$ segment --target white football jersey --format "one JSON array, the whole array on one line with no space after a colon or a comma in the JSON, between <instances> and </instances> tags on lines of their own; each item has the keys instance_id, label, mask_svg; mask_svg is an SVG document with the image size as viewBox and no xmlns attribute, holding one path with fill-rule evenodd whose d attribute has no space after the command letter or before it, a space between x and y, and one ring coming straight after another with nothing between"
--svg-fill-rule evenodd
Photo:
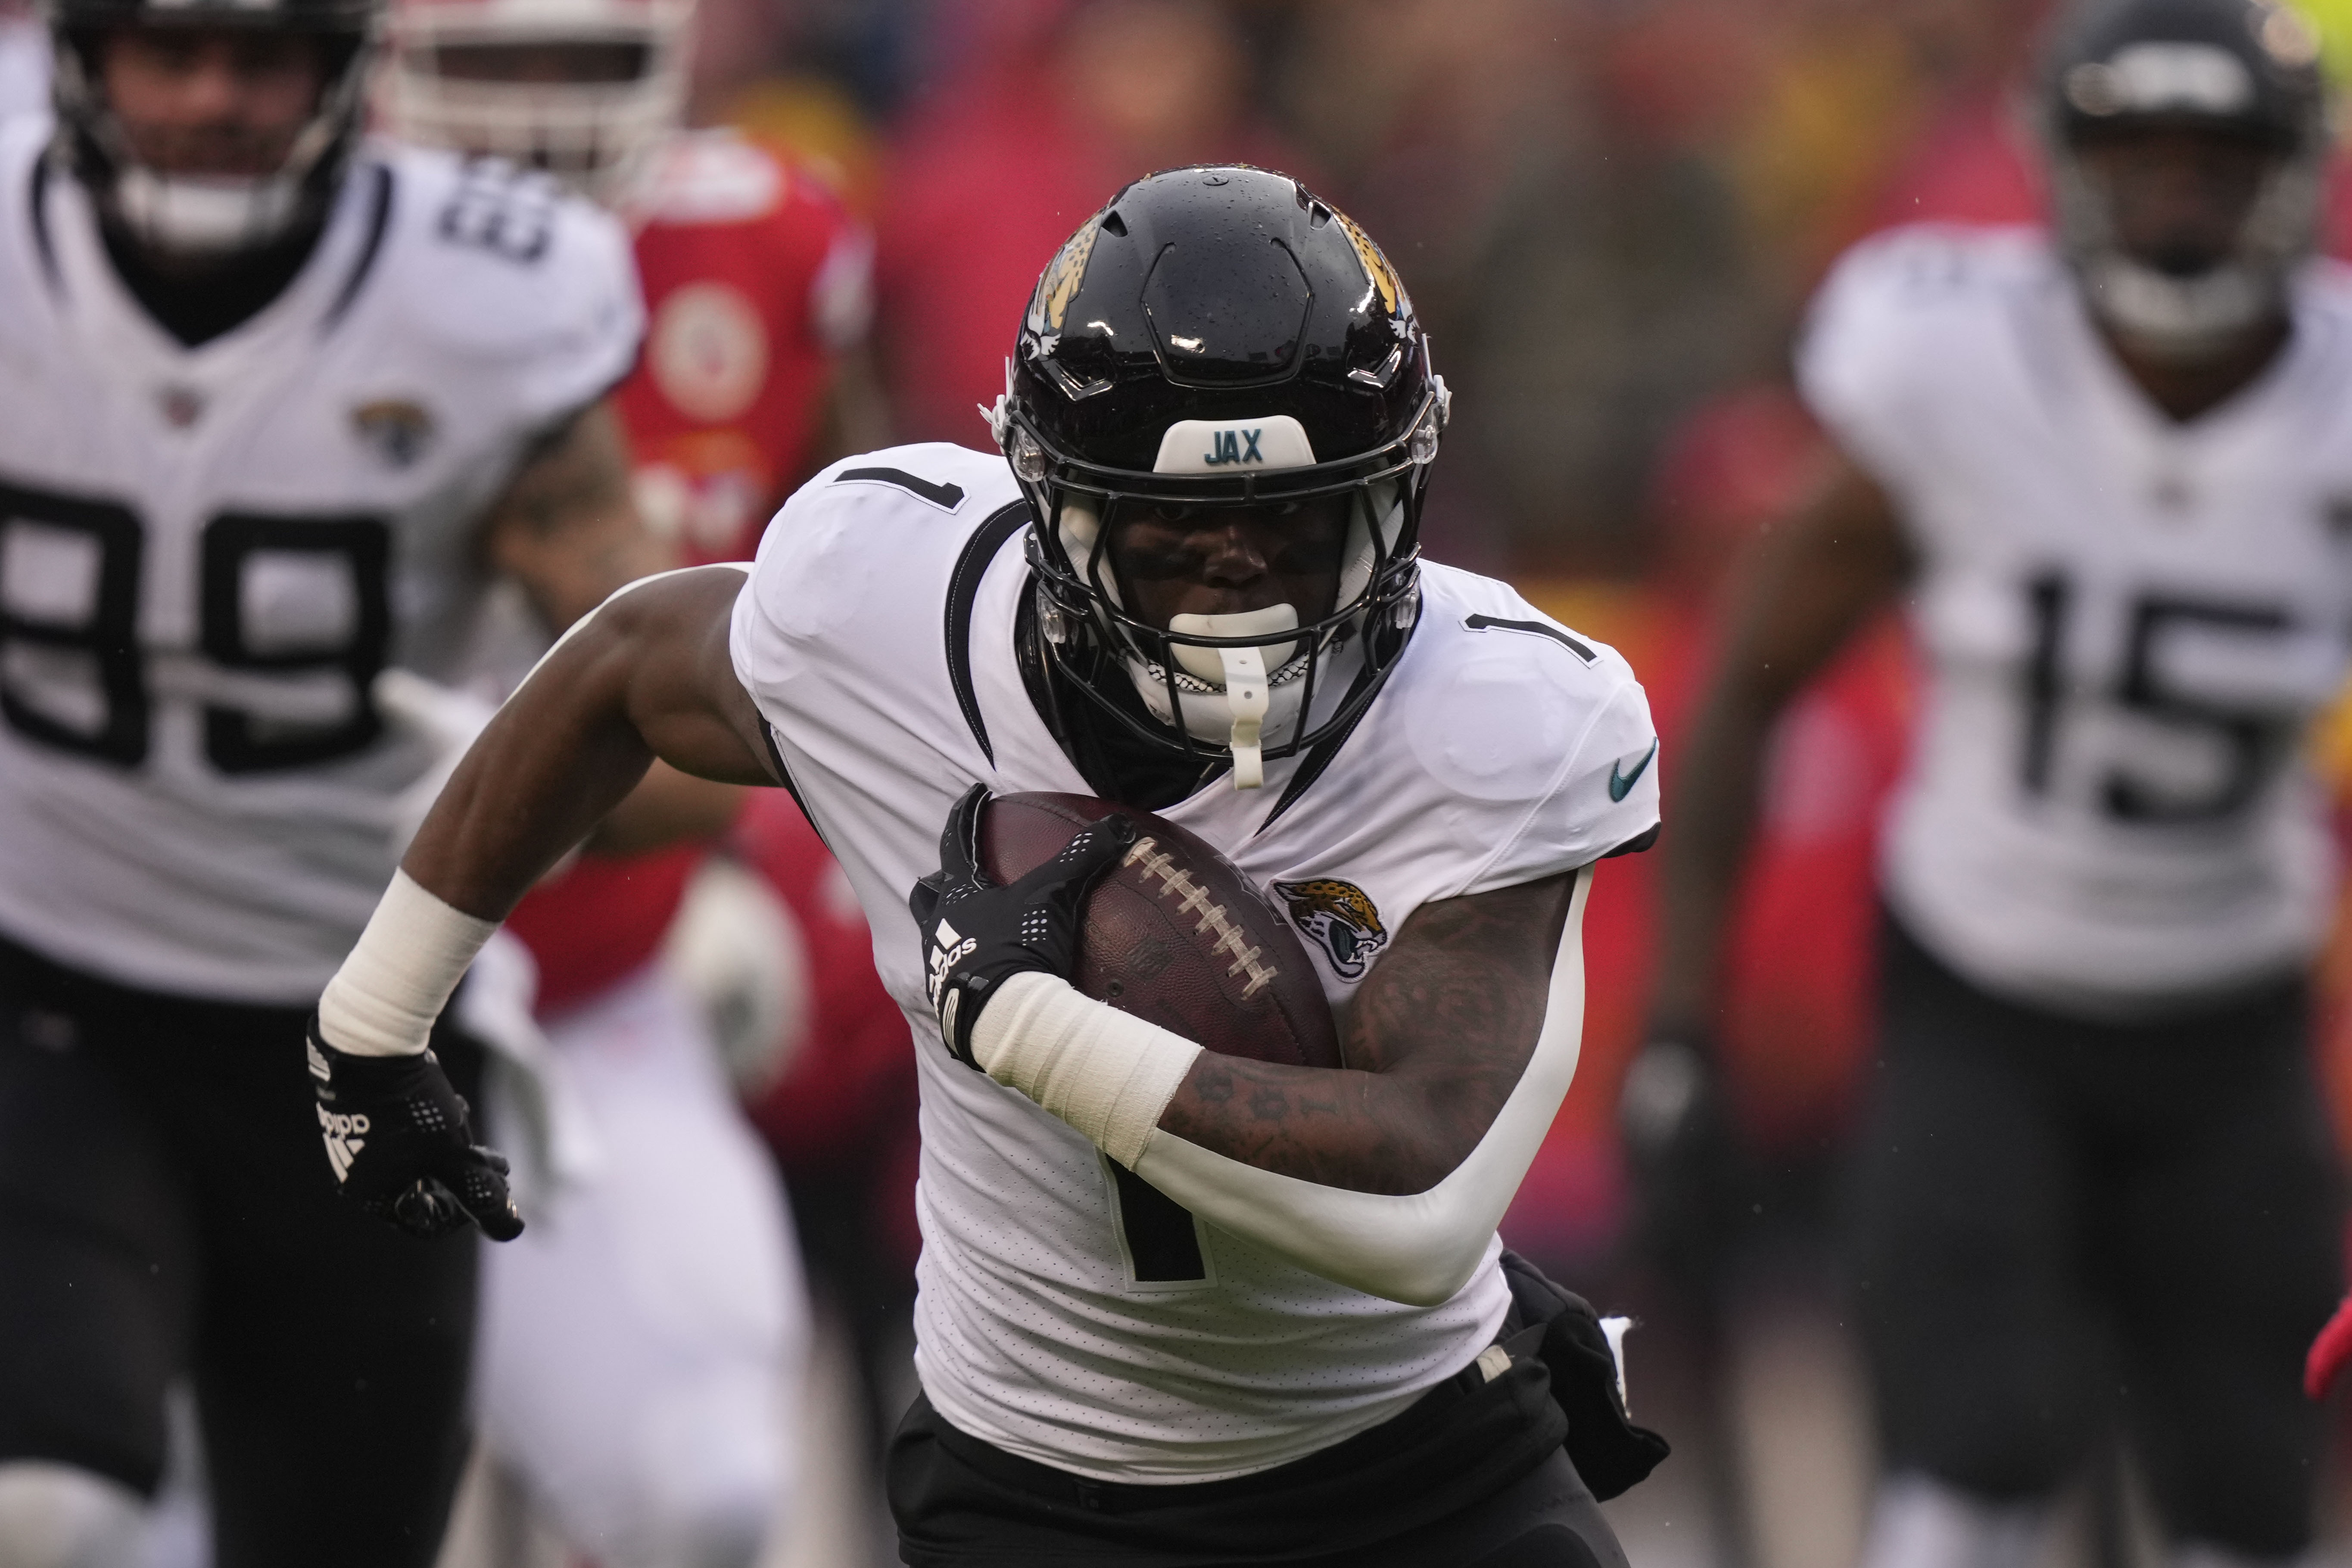
<instances>
[{"instance_id":1,"label":"white football jersey","mask_svg":"<svg viewBox=\"0 0 2352 1568\"><path fill-rule=\"evenodd\" d=\"M503 167L376 146L355 162L312 257L279 298L231 332L189 350L137 305L105 254L86 190L43 161L48 124L37 117L0 131L0 933L65 964L140 988L254 1003L299 1005L313 999L361 930L391 872L391 797L425 770L432 746L383 724L367 684L389 662L446 676L462 665L486 597L478 527L533 444L626 372L642 316L625 233L605 215Z\"/></svg>"},{"instance_id":2,"label":"white football jersey","mask_svg":"<svg viewBox=\"0 0 2352 1568\"><path fill-rule=\"evenodd\" d=\"M2315 265L2297 285L2292 341L2263 376L2224 405L2184 425L2169 420L2138 390L2097 335L2068 269L2039 231L1919 228L1873 239L1843 261L1818 300L1800 365L1806 395L1848 454L1883 484L1899 509L1920 565L1910 617L1928 668L1922 726L1883 841L1884 882L1891 905L1944 961L1985 988L2088 1016L2133 1017L2292 969L2314 952L2331 908L2334 869L2318 794L2301 757L2304 728L2345 682L2352 595L2352 273Z\"/></svg>"},{"instance_id":3,"label":"white football jersey","mask_svg":"<svg viewBox=\"0 0 2352 1568\"><path fill-rule=\"evenodd\" d=\"M996 792L1092 792L1035 712L1015 663L1014 616L1030 579L1022 542L1029 513L1002 457L931 444L845 460L797 492L769 529L732 622L733 664L765 716L798 792L854 884L874 930L878 971L911 1021L922 1087L919 1368L929 1397L955 1426L1021 1456L1104 1479L1198 1481L1276 1467L1385 1420L1487 1345L1508 1304L1494 1254L1455 1298L1431 1310L1398 1305L1331 1283L1208 1227L1108 1161L1083 1137L1029 1101L949 1058L928 1007L908 890L940 863L939 839L952 804L976 780ZM1421 904L1508 886L1589 863L1656 824L1655 740L1643 692L1619 655L1547 620L1501 583L1428 565L1419 627L1383 689L1341 747L1267 765L1265 787L1244 793L1223 777L1160 813L1217 846L1288 910L1330 1001L1341 1005Z\"/></svg>"}]
</instances>

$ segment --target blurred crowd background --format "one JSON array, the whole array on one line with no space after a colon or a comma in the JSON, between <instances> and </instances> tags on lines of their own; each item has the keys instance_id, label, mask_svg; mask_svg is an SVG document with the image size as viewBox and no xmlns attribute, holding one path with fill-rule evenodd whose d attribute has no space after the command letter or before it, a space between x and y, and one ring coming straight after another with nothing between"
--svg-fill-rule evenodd
<instances>
[{"instance_id":1,"label":"blurred crowd background","mask_svg":"<svg viewBox=\"0 0 2352 1568\"><path fill-rule=\"evenodd\" d=\"M2044 0L701 0L692 117L767 139L835 183L876 233L877 299L870 358L856 368L863 439L986 441L976 407L1000 392L1014 325L1038 273L1066 235L1126 179L1184 162L1237 159L1293 172L1365 225L1400 267L1456 397L1424 535L1433 558L1508 577L1556 615L1620 646L1643 677L1669 747L1708 655L1709 610L1747 542L1803 490L1821 449L1788 384L1789 352L1813 286L1844 246L1890 224L2032 222L2040 209L2025 88ZM1871 1060L1872 858L1878 804L1902 766L1911 682L1900 631L1890 622L1853 648L1784 722L1740 921L1725 1030L1750 1202L1706 1291L1642 1249L1611 1125L1619 1080L1642 1030L1653 939L1654 866L1619 861L1600 882L1587 931L1592 978L1584 1067L1505 1230L1556 1275L1645 1320L1632 1354L1634 1408L1675 1439L1682 1458L1614 1509L1636 1563L1787 1565L1851 1561L1873 1464L1865 1414L1830 1259L1840 1139ZM2129 1560L2128 1483L2096 1489L2083 1502L2100 1560ZM2325 1032L2337 1124L2352 1131L2352 1028ZM2352 4L2312 2L2335 64L2352 54ZM2352 800L2352 721L2334 726L2327 770ZM898 1292L876 1289L851 1313L901 1311ZM2331 964L2331 998L2352 982L2351 940ZM2352 199L2332 224L2338 253L2352 247Z\"/></svg>"}]
</instances>

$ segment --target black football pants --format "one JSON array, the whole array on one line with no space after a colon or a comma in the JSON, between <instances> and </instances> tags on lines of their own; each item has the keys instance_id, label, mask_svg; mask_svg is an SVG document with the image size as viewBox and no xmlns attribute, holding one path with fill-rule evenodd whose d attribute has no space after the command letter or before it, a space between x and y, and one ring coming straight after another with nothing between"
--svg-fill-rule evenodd
<instances>
[{"instance_id":1,"label":"black football pants","mask_svg":"<svg viewBox=\"0 0 2352 1568\"><path fill-rule=\"evenodd\" d=\"M70 972L0 943L0 1461L40 1458L96 1471L151 1495L163 1471L166 1386L193 1379L205 1448L218 1568L423 1568L434 1560L466 1454L464 1400L474 1312L475 1234L426 1241L398 1233L339 1197L320 1143L303 1053L303 1012L188 1001L132 992ZM479 1058L436 1040L454 1077Z\"/></svg>"},{"instance_id":2,"label":"black football pants","mask_svg":"<svg viewBox=\"0 0 2352 1568\"><path fill-rule=\"evenodd\" d=\"M919 1397L892 1440L887 1466L889 1500L899 1526L901 1561L919 1568L1214 1568L1226 1563L1292 1568L1626 1568L1622 1550L1561 1443L1568 1427L1540 1361L1517 1360L1496 1378L1468 1366L1388 1422L1301 1460L1232 1480L1157 1486L1090 1481L1010 1454L954 1427Z\"/></svg>"},{"instance_id":3,"label":"black football pants","mask_svg":"<svg viewBox=\"0 0 2352 1568\"><path fill-rule=\"evenodd\" d=\"M2302 1355L2342 1291L2337 1166L2307 1055L2306 993L2293 982L2190 1016L2136 1027L2086 1023L2027 1009L1973 988L1890 923L1884 956L1885 1045L1857 1153L1854 1206L1858 1301L1890 1469L1916 1470L1994 1500L2049 1496L2072 1478L2106 1423L2123 1422L2169 1533L2259 1557L2284 1557L2307 1545L2323 1423L2298 1388Z\"/></svg>"}]
</instances>

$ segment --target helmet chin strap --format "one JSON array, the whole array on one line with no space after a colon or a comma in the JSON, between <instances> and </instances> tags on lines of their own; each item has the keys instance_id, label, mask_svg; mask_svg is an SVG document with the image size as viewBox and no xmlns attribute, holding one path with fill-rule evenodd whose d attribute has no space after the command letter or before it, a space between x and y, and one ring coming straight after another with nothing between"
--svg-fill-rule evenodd
<instances>
[{"instance_id":1,"label":"helmet chin strap","mask_svg":"<svg viewBox=\"0 0 2352 1568\"><path fill-rule=\"evenodd\" d=\"M1264 786L1263 727L1270 708L1272 690L1267 665L1270 654L1276 670L1287 664L1297 644L1295 640L1269 647L1264 644L1213 648L1184 643L1171 644L1178 663L1197 679L1222 689L1223 702L1229 716L1228 744L1232 754L1235 789L1253 789ZM1177 614L1171 618L1170 632L1180 635L1207 637L1256 637L1297 629L1299 622L1294 606L1284 603L1253 611L1223 614ZM1186 701L1186 729L1197 734L1192 703ZM1301 695L1295 684L1289 695L1293 706ZM1200 738L1215 738L1213 731Z\"/></svg>"}]
</instances>

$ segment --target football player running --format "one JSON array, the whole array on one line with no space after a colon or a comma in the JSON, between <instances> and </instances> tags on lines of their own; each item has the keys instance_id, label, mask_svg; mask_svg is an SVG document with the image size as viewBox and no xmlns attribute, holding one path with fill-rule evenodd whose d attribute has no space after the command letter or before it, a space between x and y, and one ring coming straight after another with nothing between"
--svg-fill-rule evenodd
<instances>
[{"instance_id":1,"label":"football player running","mask_svg":"<svg viewBox=\"0 0 2352 1568\"><path fill-rule=\"evenodd\" d=\"M1660 1445L1625 1424L1607 1347L1587 1309L1504 1253L1493 1232L1573 1071L1582 1001L1578 923L1595 862L1655 831L1654 739L1641 689L1615 653L1547 620L1500 584L1417 559L1416 525L1446 401L1398 277L1362 231L1283 175L1200 166L1137 182L1078 230L1038 284L992 424L1003 456L930 444L845 460L799 490L767 532L757 566L678 572L616 596L553 652L485 732L429 817L393 890L321 1001L320 1028L337 1072L415 1063L431 1020L494 920L658 756L701 776L793 787L839 856L875 929L878 967L916 1028L924 1102L918 1402L894 1438L888 1484L908 1563L1622 1563L1593 1500L1645 1474ZM1031 789L1088 793L1160 810L1215 845L1261 884L1347 883L1352 928L1315 942L1318 978L1341 1017L1349 1070L1286 1068L1219 1056L1079 994L1064 978L1078 894L1125 846L1104 830L1009 890L968 873L968 835L982 796Z\"/></svg>"},{"instance_id":2,"label":"football player running","mask_svg":"<svg viewBox=\"0 0 2352 1568\"><path fill-rule=\"evenodd\" d=\"M2330 846L2297 737L2344 682L2352 470L2352 281L2312 257L2327 130L2314 36L2286 7L2248 0L2102 0L2063 15L2040 84L2052 229L1919 229L1870 240L1841 263L1817 300L1799 362L1803 390L1843 452L1834 474L1768 546L1747 581L1681 774L1666 881L1670 928L1648 1084L1701 1085L1716 956L1773 717L1853 629L1902 595L1927 672L1920 734L1883 838L1883 1056L1855 1155L1853 1258L1886 1468L1864 1561L1880 1568L1990 1568L2036 1560L2056 1494L2115 1422L2126 1430L2178 1562L2284 1562L2309 1546L2321 1425L2297 1397L2300 1354L2338 1289L2338 1177L2307 1060L2305 972L2331 910ZM1652 1096L1641 1127L1664 1144L1677 1131Z\"/></svg>"},{"instance_id":3,"label":"football player running","mask_svg":"<svg viewBox=\"0 0 2352 1568\"><path fill-rule=\"evenodd\" d=\"M377 10L368 0L288 0L277 5L62 0L51 9L56 110L0 133L0 1555L17 1565L126 1562L163 1460L166 1385L192 1379L205 1437L218 1561L239 1564L430 1563L460 1464L476 1258L468 1218L499 1238L518 1229L496 1157L470 1147L467 1109L448 1082L473 1077L471 1048L341 1074L323 1104L294 1087L309 1007L391 875L399 796L434 767L435 740L379 708L374 678L391 662L453 676L490 620L492 567L506 567L545 605L629 580L640 535L605 392L630 366L642 319L624 233L602 214L510 172L362 144L358 120Z\"/></svg>"}]
</instances>

